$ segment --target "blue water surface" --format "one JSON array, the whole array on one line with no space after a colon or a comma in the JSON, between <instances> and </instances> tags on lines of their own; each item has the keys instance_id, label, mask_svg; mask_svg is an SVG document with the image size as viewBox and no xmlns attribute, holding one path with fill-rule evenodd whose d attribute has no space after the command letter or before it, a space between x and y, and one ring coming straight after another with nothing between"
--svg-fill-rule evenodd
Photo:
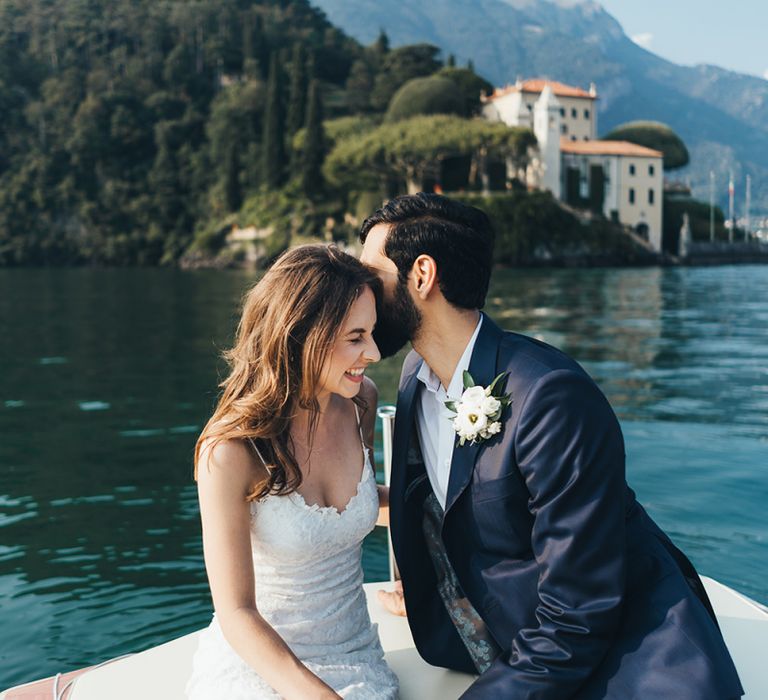
<instances>
[{"instance_id":1,"label":"blue water surface","mask_svg":"<svg viewBox=\"0 0 768 700\"><path fill-rule=\"evenodd\" d=\"M225 370L217 355L231 340L242 292L256 279L247 272L103 269L0 271L0 688L145 649L207 625L211 612L191 458L196 437L215 404L217 384ZM764 603L768 602L768 266L732 266L711 268L554 270L496 270L486 310L503 326L555 344L580 361L604 390L619 416L627 442L627 478L652 516L703 572ZM367 581L387 576L386 532L378 527L365 542L363 560ZM384 404L394 400L402 355L379 364L373 371Z\"/></svg>"}]
</instances>

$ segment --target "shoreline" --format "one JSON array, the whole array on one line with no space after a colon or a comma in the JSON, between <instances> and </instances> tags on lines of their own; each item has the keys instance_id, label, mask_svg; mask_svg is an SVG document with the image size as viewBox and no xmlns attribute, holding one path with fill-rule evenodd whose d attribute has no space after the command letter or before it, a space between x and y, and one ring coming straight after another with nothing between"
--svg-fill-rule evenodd
<instances>
[{"instance_id":1,"label":"shoreline","mask_svg":"<svg viewBox=\"0 0 768 700\"><path fill-rule=\"evenodd\" d=\"M551 254L536 256L514 263L494 261L494 269L524 269L565 268L569 269L606 268L675 267L704 267L738 265L757 265L768 264L768 244L749 250L739 250L693 251L685 257L676 256L665 252L659 253L639 250L630 256L607 253ZM73 264L28 264L0 266L0 270L25 269L77 269L81 268L104 269L151 269L188 270L236 270L257 271L265 269L274 257L261 256L199 255L183 257L172 264L142 265L122 265L85 261ZM359 250L357 245L347 245L342 241L335 243L357 258ZM326 243L318 238L317 243ZM302 244L309 241L301 240Z\"/></svg>"}]
</instances>

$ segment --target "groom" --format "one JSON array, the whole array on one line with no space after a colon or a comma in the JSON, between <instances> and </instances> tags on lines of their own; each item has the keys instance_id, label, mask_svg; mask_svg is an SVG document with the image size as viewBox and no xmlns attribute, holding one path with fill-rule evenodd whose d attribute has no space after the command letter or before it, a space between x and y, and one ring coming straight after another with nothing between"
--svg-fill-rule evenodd
<instances>
[{"instance_id":1,"label":"groom","mask_svg":"<svg viewBox=\"0 0 768 700\"><path fill-rule=\"evenodd\" d=\"M485 213L441 196L423 193L394 198L362 225L363 261L377 271L385 287L375 336L383 356L394 353L410 339L414 347L403 364L397 405L390 498L391 533L409 622L418 652L430 664L480 674L462 699L542 700L591 699L734 700L744 693L699 578L688 560L646 514L625 481L623 436L614 413L595 383L575 361L553 347L528 337L503 331L482 312L492 267L493 233ZM447 402L461 400L464 370L484 389L502 374L493 394L510 401L498 418L498 431L472 432L472 426L491 425L481 408L458 404L463 432L477 438L460 446Z\"/></svg>"}]
</instances>

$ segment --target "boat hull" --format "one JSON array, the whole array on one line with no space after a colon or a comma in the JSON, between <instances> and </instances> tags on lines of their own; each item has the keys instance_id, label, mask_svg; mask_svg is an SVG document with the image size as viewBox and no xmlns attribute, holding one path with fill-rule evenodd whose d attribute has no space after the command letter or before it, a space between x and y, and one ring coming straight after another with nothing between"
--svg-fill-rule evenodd
<instances>
[{"instance_id":1,"label":"boat hull","mask_svg":"<svg viewBox=\"0 0 768 700\"><path fill-rule=\"evenodd\" d=\"M184 700L184 686L192 670L192 659L200 632L194 632L146 651L61 675L58 681L59 690L71 680L72 684L60 700L134 700L138 697L147 699ZM765 663L764 650L768 648L768 611L761 605L712 579L702 577L727 645L737 667L748 700L763 700L768 697L768 668ZM450 699L458 697L473 682L473 676L427 665L417 654L406 619L387 614L377 602L376 590L390 586L389 582L364 584L371 618L377 625L387 661L401 681L400 700ZM39 700L53 698L54 677L23 685L0 693L0 700Z\"/></svg>"}]
</instances>

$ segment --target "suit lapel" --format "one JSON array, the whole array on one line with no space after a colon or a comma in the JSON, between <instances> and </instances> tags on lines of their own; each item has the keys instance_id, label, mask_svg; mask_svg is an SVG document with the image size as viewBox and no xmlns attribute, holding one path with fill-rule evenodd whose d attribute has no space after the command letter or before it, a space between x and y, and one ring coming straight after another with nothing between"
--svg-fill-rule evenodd
<instances>
[{"instance_id":1,"label":"suit lapel","mask_svg":"<svg viewBox=\"0 0 768 700\"><path fill-rule=\"evenodd\" d=\"M415 408L418 395L419 381L417 376L423 360L418 363L410 376L405 379L401 389L398 394L393 439L392 465L390 487L390 506L391 512L390 523L393 545L398 553L401 542L400 526L403 522L402 518L405 494L409 484L414 477L413 465L409 463L409 450L414 432Z\"/></svg>"},{"instance_id":2,"label":"suit lapel","mask_svg":"<svg viewBox=\"0 0 768 700\"><path fill-rule=\"evenodd\" d=\"M484 313L483 320L471 357L468 371L472 376L476 384L487 387L495 378L499 343L503 337L503 331ZM482 442L472 444L466 443L462 446L455 444L452 456L449 481L447 490L445 511L446 515L471 481L475 463L483 446Z\"/></svg>"}]
</instances>

